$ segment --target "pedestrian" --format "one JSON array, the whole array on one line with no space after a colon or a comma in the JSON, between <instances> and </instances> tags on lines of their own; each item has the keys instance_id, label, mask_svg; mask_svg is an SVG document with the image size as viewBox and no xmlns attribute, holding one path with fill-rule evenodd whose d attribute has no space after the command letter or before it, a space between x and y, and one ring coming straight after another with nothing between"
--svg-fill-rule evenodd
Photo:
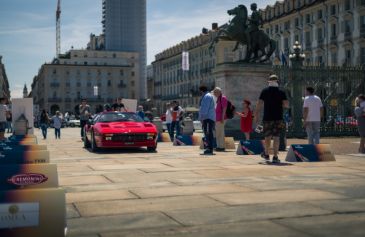
<instances>
[{"instance_id":1,"label":"pedestrian","mask_svg":"<svg viewBox=\"0 0 365 237\"><path fill-rule=\"evenodd\" d=\"M117 97L116 103L113 104L112 107L114 111L124 112L128 112L127 111L124 104L122 102L123 100L120 96L118 99Z\"/></svg>"},{"instance_id":2,"label":"pedestrian","mask_svg":"<svg viewBox=\"0 0 365 237\"><path fill-rule=\"evenodd\" d=\"M137 115L143 119L144 121L145 115L145 114L143 110L143 106L141 105L139 105L137 111L138 109Z\"/></svg>"},{"instance_id":3,"label":"pedestrian","mask_svg":"<svg viewBox=\"0 0 365 237\"><path fill-rule=\"evenodd\" d=\"M359 136L360 134L360 140L359 153L365 154L365 113L364 108L360 105L365 102L365 96L362 94L361 94L356 98L355 103L356 104L355 111L354 110L357 120Z\"/></svg>"},{"instance_id":4,"label":"pedestrian","mask_svg":"<svg viewBox=\"0 0 365 237\"><path fill-rule=\"evenodd\" d=\"M9 111L8 112L8 108L6 104L7 100L6 98L0 98L0 141L5 139L5 133L7 122L7 115Z\"/></svg>"},{"instance_id":5,"label":"pedestrian","mask_svg":"<svg viewBox=\"0 0 365 237\"><path fill-rule=\"evenodd\" d=\"M165 113L166 127L170 137L170 140L173 141L173 136L171 132L172 115L172 108L171 103L166 103L166 111Z\"/></svg>"},{"instance_id":6,"label":"pedestrian","mask_svg":"<svg viewBox=\"0 0 365 237\"><path fill-rule=\"evenodd\" d=\"M80 135L81 133L81 138L83 141L84 137L84 127L87 123L89 119L91 114L90 110L90 106L87 104L87 100L86 99L82 99L81 105L79 105L80 119L80 124L81 130Z\"/></svg>"},{"instance_id":7,"label":"pedestrian","mask_svg":"<svg viewBox=\"0 0 365 237\"><path fill-rule=\"evenodd\" d=\"M272 138L274 142L273 148L274 154L272 162L275 163L281 163L278 157L279 143L279 137L282 130L285 126L283 119L283 109L289 107L289 103L286 96L285 92L279 89L278 78L276 75L270 75L268 82L269 86L262 90L256 108L254 118L255 125L256 123L257 125L260 118L260 113L263 106L264 111L263 116L263 122L265 142L265 151L261 155L265 160L270 161L269 152Z\"/></svg>"},{"instance_id":8,"label":"pedestrian","mask_svg":"<svg viewBox=\"0 0 365 237\"><path fill-rule=\"evenodd\" d=\"M243 109L242 113L236 112L237 115L241 117L240 123L241 131L244 133L245 137L246 140L250 140L250 133L253 132L252 124L253 120L253 118L252 111L250 107L251 103L249 100L243 100Z\"/></svg>"},{"instance_id":9,"label":"pedestrian","mask_svg":"<svg viewBox=\"0 0 365 237\"><path fill-rule=\"evenodd\" d=\"M44 139L48 138L47 137L47 130L49 125L50 119L48 115L48 114L45 109L43 109L40 116L40 127L42 132L43 138Z\"/></svg>"},{"instance_id":10,"label":"pedestrian","mask_svg":"<svg viewBox=\"0 0 365 237\"><path fill-rule=\"evenodd\" d=\"M226 96L224 95L223 94L221 88L217 87L215 87L213 91L214 96L217 98L216 108L215 109L216 117L215 128L216 140L217 146L216 151L225 151L225 121L227 118L226 114L227 106L228 101Z\"/></svg>"},{"instance_id":11,"label":"pedestrian","mask_svg":"<svg viewBox=\"0 0 365 237\"><path fill-rule=\"evenodd\" d=\"M205 86L201 86L200 85L199 90L202 96L200 100L199 117L200 122L201 120L204 135L207 145L206 149L205 149L203 154L206 155L213 155L213 148L214 138L213 134L215 127L215 123L216 115L214 98L212 94L208 92L208 88Z\"/></svg>"},{"instance_id":12,"label":"pedestrian","mask_svg":"<svg viewBox=\"0 0 365 237\"><path fill-rule=\"evenodd\" d=\"M6 116L7 124L7 133L12 133L13 129L12 128L12 114L10 110L8 110L7 117Z\"/></svg>"},{"instance_id":13,"label":"pedestrian","mask_svg":"<svg viewBox=\"0 0 365 237\"><path fill-rule=\"evenodd\" d=\"M172 104L171 112L172 116L172 121L170 131L170 139L171 137L173 142L175 130L176 128L176 136L179 136L180 134L180 122L183 115L184 111L177 101L173 101Z\"/></svg>"},{"instance_id":14,"label":"pedestrian","mask_svg":"<svg viewBox=\"0 0 365 237\"><path fill-rule=\"evenodd\" d=\"M311 144L319 144L320 142L320 123L324 113L323 106L321 99L316 95L314 93L314 88L312 87L307 87L305 92L306 96L304 100L303 109L303 114L304 126L306 130L308 138L308 143Z\"/></svg>"},{"instance_id":15,"label":"pedestrian","mask_svg":"<svg viewBox=\"0 0 365 237\"><path fill-rule=\"evenodd\" d=\"M56 111L56 113L52 118L53 128L54 126L55 132L55 137L56 139L60 139L62 123L62 117L60 112L58 111Z\"/></svg>"}]
</instances>

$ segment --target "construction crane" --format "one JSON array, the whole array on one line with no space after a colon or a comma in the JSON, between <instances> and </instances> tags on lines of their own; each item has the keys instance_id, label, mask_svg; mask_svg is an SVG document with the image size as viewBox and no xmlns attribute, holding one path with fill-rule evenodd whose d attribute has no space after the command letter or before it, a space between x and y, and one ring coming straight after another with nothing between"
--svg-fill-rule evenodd
<instances>
[{"instance_id":1,"label":"construction crane","mask_svg":"<svg viewBox=\"0 0 365 237\"><path fill-rule=\"evenodd\" d=\"M60 54L61 47L60 42L60 23L61 7L61 2L62 1L58 0L56 14L56 56L57 58Z\"/></svg>"}]
</instances>

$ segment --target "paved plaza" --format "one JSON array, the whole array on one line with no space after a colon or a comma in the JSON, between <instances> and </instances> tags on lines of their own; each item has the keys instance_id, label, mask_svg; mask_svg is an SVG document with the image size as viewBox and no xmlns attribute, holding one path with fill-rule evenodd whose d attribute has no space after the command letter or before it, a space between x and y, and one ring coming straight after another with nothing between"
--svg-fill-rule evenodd
<instances>
[{"instance_id":1,"label":"paved plaza","mask_svg":"<svg viewBox=\"0 0 365 237\"><path fill-rule=\"evenodd\" d=\"M53 129L49 129L49 138L42 141L39 129L35 131L40 144L47 144L51 157L51 163L57 163L60 185L66 190L69 237L107 237L126 236L130 237L157 236L187 236L258 236L262 237L287 236L305 237L314 236L365 236L365 156L345 154L356 153L356 138L330 139L324 141L334 143L337 162L299 163L278 166L260 165L261 159L257 156L237 156L234 150L218 153L213 156L201 156L198 147L175 147L170 143L159 143L157 153L148 153L145 149L104 151L97 153L93 153L83 148L78 128L62 129L61 140L54 139ZM279 157L284 161L286 154L282 152ZM288 141L305 143L305 140L292 140Z\"/></svg>"}]
</instances>

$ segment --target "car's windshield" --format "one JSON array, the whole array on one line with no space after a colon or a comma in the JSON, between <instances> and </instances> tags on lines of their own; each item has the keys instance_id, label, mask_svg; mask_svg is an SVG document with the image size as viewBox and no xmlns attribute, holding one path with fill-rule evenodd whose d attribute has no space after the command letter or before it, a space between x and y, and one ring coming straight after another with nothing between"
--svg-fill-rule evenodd
<instances>
[{"instance_id":1,"label":"car's windshield","mask_svg":"<svg viewBox=\"0 0 365 237\"><path fill-rule=\"evenodd\" d=\"M97 118L97 122L123 122L127 121L134 122L144 122L144 120L134 113L128 113L116 112L112 112L110 113L106 113L102 114Z\"/></svg>"}]
</instances>

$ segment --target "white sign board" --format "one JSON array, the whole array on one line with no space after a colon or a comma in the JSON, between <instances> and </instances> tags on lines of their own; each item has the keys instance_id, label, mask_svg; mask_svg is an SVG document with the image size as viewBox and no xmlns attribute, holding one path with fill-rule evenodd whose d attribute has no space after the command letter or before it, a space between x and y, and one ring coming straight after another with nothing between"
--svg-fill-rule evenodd
<instances>
[{"instance_id":1,"label":"white sign board","mask_svg":"<svg viewBox=\"0 0 365 237\"><path fill-rule=\"evenodd\" d=\"M123 98L122 102L124 105L127 112L136 112L137 110L137 100L131 99L125 99Z\"/></svg>"},{"instance_id":2,"label":"white sign board","mask_svg":"<svg viewBox=\"0 0 365 237\"><path fill-rule=\"evenodd\" d=\"M33 134L34 130L33 128L34 124L33 105L33 98L24 98L20 99L12 99L12 123L15 124L15 122L23 113L28 121L28 127L30 127L32 128L28 130L28 134Z\"/></svg>"},{"instance_id":3,"label":"white sign board","mask_svg":"<svg viewBox=\"0 0 365 237\"><path fill-rule=\"evenodd\" d=\"M18 228L23 227L34 227L39 226L39 203L8 203L4 204L0 204L0 229Z\"/></svg>"}]
</instances>

